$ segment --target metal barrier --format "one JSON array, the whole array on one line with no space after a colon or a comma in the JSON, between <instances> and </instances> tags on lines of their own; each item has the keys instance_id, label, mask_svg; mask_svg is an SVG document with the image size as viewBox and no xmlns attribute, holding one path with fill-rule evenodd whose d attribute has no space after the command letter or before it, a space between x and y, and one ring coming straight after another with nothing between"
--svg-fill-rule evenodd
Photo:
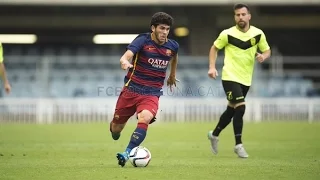
<instances>
[{"instance_id":1,"label":"metal barrier","mask_svg":"<svg viewBox=\"0 0 320 180\"><path fill-rule=\"evenodd\" d=\"M82 123L107 122L112 121L114 109L117 98L100 98L68 99L8 99L0 99L0 123L43 123L47 124L56 123ZM320 99L296 98L248 98L247 103L244 121L248 122L275 121L300 121L313 122L320 121ZM160 99L159 109L157 116L158 122L206 122L217 121L226 107L226 100L223 98L208 98L202 99L194 98L176 98L164 97ZM134 121L135 116L131 117Z\"/></svg>"}]
</instances>

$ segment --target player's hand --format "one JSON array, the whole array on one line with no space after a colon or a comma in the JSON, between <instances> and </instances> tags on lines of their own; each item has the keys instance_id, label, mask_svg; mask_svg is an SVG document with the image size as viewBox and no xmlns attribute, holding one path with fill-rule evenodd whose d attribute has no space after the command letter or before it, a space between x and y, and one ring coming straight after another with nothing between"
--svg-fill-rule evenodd
<instances>
[{"instance_id":1,"label":"player's hand","mask_svg":"<svg viewBox=\"0 0 320 180\"><path fill-rule=\"evenodd\" d=\"M176 88L176 82L181 82L173 76L169 76L168 80L167 81L167 86L171 87L170 88L171 93L173 90L173 84Z\"/></svg>"},{"instance_id":2,"label":"player's hand","mask_svg":"<svg viewBox=\"0 0 320 180\"><path fill-rule=\"evenodd\" d=\"M256 58L260 63L264 62L265 58L263 54L257 53L256 54Z\"/></svg>"},{"instance_id":3,"label":"player's hand","mask_svg":"<svg viewBox=\"0 0 320 180\"><path fill-rule=\"evenodd\" d=\"M218 71L214 68L210 68L208 72L208 76L211 78L216 79L216 78L218 75Z\"/></svg>"},{"instance_id":4,"label":"player's hand","mask_svg":"<svg viewBox=\"0 0 320 180\"><path fill-rule=\"evenodd\" d=\"M10 82L6 82L5 84L4 82L4 88L7 94L9 94L11 91L11 87L9 83Z\"/></svg>"},{"instance_id":5,"label":"player's hand","mask_svg":"<svg viewBox=\"0 0 320 180\"><path fill-rule=\"evenodd\" d=\"M124 61L120 61L121 67L123 70L127 70L128 68L132 68L133 66L129 61L125 60Z\"/></svg>"}]
</instances>

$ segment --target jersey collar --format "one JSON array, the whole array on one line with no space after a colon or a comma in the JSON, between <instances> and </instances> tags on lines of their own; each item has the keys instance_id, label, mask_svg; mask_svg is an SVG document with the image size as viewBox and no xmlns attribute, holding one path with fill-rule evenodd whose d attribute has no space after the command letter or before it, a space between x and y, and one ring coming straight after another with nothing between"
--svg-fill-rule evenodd
<instances>
[{"instance_id":1,"label":"jersey collar","mask_svg":"<svg viewBox=\"0 0 320 180\"><path fill-rule=\"evenodd\" d=\"M250 23L249 26L249 27L247 31L245 32L241 31L237 25L235 25L236 29L241 32L244 33L250 32L249 31L251 27Z\"/></svg>"}]
</instances>

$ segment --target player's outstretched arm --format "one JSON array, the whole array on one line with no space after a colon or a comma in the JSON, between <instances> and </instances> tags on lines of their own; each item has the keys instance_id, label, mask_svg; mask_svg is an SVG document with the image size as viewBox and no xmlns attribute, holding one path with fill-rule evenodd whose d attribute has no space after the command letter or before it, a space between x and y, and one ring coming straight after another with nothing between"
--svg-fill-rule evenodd
<instances>
[{"instance_id":1,"label":"player's outstretched arm","mask_svg":"<svg viewBox=\"0 0 320 180\"><path fill-rule=\"evenodd\" d=\"M261 63L268 59L269 57L270 59L271 54L271 50L270 49L265 51L261 54L259 53L256 54L256 59Z\"/></svg>"},{"instance_id":2,"label":"player's outstretched arm","mask_svg":"<svg viewBox=\"0 0 320 180\"><path fill-rule=\"evenodd\" d=\"M219 50L215 45L213 45L210 50L209 55L209 68L208 75L210 78L214 78L215 79L218 75L218 73L215 66L216 64L217 55Z\"/></svg>"},{"instance_id":3,"label":"player's outstretched arm","mask_svg":"<svg viewBox=\"0 0 320 180\"><path fill-rule=\"evenodd\" d=\"M209 67L208 76L211 78L217 79L216 78L218 75L218 73L215 66L216 64L216 62L218 51L226 46L228 42L227 35L226 31L224 29L219 35L217 39L214 42L210 49L209 56Z\"/></svg>"},{"instance_id":4,"label":"player's outstretched arm","mask_svg":"<svg viewBox=\"0 0 320 180\"><path fill-rule=\"evenodd\" d=\"M3 84L4 82L4 87L7 94L9 94L11 91L11 87L8 79L7 78L5 66L1 61L0 66L0 74Z\"/></svg>"},{"instance_id":5,"label":"player's outstretched arm","mask_svg":"<svg viewBox=\"0 0 320 180\"><path fill-rule=\"evenodd\" d=\"M171 63L170 76L175 77L176 77L176 72L178 61L178 54L177 54L172 58Z\"/></svg>"},{"instance_id":6,"label":"player's outstretched arm","mask_svg":"<svg viewBox=\"0 0 320 180\"><path fill-rule=\"evenodd\" d=\"M7 94L9 94L11 90L11 87L9 82L7 78L5 66L3 62L3 50L2 43L0 43L0 76L2 80L3 84L4 82L4 87Z\"/></svg>"},{"instance_id":7,"label":"player's outstretched arm","mask_svg":"<svg viewBox=\"0 0 320 180\"><path fill-rule=\"evenodd\" d=\"M123 70L128 70L126 69L131 68L134 66L128 61L131 60L133 58L134 54L131 50L127 50L120 59L120 63L121 67Z\"/></svg>"},{"instance_id":8,"label":"player's outstretched arm","mask_svg":"<svg viewBox=\"0 0 320 180\"><path fill-rule=\"evenodd\" d=\"M270 48L271 49L267 41L265 34L262 31L260 42L259 40L258 46L259 50L263 53L262 54L258 53L256 53L256 59L261 63L263 62L271 56L271 52Z\"/></svg>"},{"instance_id":9,"label":"player's outstretched arm","mask_svg":"<svg viewBox=\"0 0 320 180\"><path fill-rule=\"evenodd\" d=\"M167 82L167 86L169 86L171 91L173 91L173 84L176 88L176 83L178 80L176 78L176 72L178 61L178 54L177 54L172 58L171 63L170 74L168 79Z\"/></svg>"}]
</instances>

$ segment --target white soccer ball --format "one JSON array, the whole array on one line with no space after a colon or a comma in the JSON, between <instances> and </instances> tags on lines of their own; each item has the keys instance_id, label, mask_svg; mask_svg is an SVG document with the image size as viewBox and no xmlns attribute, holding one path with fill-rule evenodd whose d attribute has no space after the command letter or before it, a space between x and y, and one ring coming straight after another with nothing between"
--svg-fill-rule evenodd
<instances>
[{"instance_id":1,"label":"white soccer ball","mask_svg":"<svg viewBox=\"0 0 320 180\"><path fill-rule=\"evenodd\" d=\"M139 146L132 149L129 154L129 160L134 167L144 167L148 166L149 163L151 159L151 153L147 148L142 146Z\"/></svg>"}]
</instances>

